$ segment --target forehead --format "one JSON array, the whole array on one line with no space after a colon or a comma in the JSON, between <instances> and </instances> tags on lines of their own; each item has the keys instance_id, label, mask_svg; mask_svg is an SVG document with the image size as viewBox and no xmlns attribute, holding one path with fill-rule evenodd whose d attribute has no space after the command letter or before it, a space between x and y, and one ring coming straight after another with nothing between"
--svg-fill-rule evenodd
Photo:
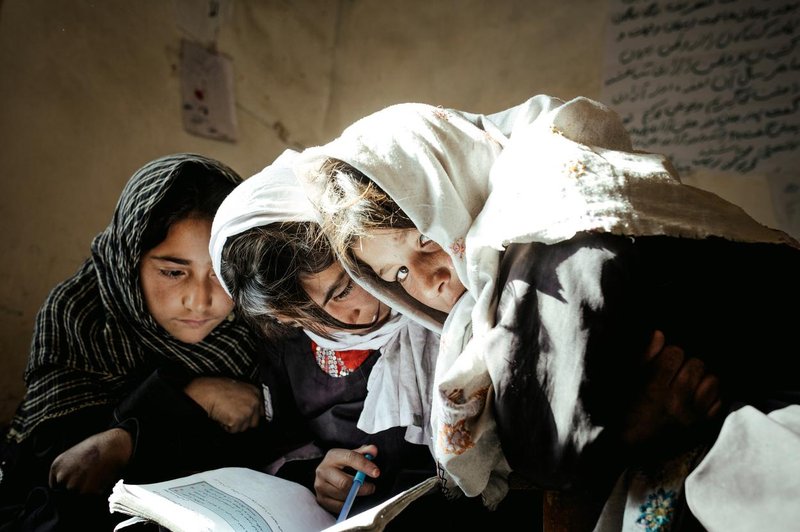
<instances>
[{"instance_id":1,"label":"forehead","mask_svg":"<svg viewBox=\"0 0 800 532\"><path fill-rule=\"evenodd\" d=\"M195 252L201 249L207 255L211 229L211 221L204 219L191 217L179 220L172 224L169 228L164 240L147 253L149 255L167 250L178 250Z\"/></svg>"},{"instance_id":2,"label":"forehead","mask_svg":"<svg viewBox=\"0 0 800 532\"><path fill-rule=\"evenodd\" d=\"M401 258L406 254L415 250L414 241L413 236L420 233L414 229L382 229L376 231L369 236L359 239L355 245L354 250L355 254L361 259L371 264L379 262L382 263L388 263Z\"/></svg>"},{"instance_id":3,"label":"forehead","mask_svg":"<svg viewBox=\"0 0 800 532\"><path fill-rule=\"evenodd\" d=\"M338 284L342 278L346 276L343 268L340 263L335 262L320 272L313 274L301 274L298 278L303 289L314 299L317 294L324 295L332 287Z\"/></svg>"},{"instance_id":4,"label":"forehead","mask_svg":"<svg viewBox=\"0 0 800 532\"><path fill-rule=\"evenodd\" d=\"M414 240L409 238L410 233L419 234L415 229L381 229L375 231L368 236L360 238L355 245L355 252L368 248L374 250L390 250L412 245Z\"/></svg>"}]
</instances>

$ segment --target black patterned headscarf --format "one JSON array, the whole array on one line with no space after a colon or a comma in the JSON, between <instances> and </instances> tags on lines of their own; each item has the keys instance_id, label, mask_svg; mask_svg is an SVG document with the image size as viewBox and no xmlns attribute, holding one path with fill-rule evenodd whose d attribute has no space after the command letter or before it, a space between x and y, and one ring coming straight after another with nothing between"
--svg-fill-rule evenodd
<instances>
[{"instance_id":1,"label":"black patterned headscarf","mask_svg":"<svg viewBox=\"0 0 800 532\"><path fill-rule=\"evenodd\" d=\"M142 239L154 209L183 171L203 171L235 184L243 181L234 171L217 161L193 154L176 154L154 160L137 171L124 188L109 226L92 241L91 256L75 275L53 288L37 316L30 356L25 372L27 393L12 423L10 436L20 442L39 424L89 407L117 404L125 394L158 367L166 365L178 366L195 375L220 375L251 380L256 375L256 351L263 343L241 320L223 321L200 343L190 344L179 341L163 329L147 311L139 281L139 263L143 254Z\"/></svg>"}]
</instances>

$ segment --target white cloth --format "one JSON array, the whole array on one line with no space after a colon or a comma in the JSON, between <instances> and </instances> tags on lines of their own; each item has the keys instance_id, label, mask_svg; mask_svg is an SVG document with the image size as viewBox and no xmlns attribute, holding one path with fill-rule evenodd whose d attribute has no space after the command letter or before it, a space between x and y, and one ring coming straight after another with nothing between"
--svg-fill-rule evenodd
<instances>
[{"instance_id":1,"label":"white cloth","mask_svg":"<svg viewBox=\"0 0 800 532\"><path fill-rule=\"evenodd\" d=\"M605 106L582 97L565 102L541 94L506 112L484 117L422 104L397 104L357 121L328 145L307 150L294 166L314 205L321 205L315 172L326 157L333 157L353 165L389 194L420 231L446 250L468 292L452 310L444 326L436 371L432 421L438 462L468 496L481 494L489 507L503 497L508 465L502 454L491 414L492 384L484 349L474 348L495 324L494 313L498 301L495 286L502 249L511 242L553 243L569 239L579 231L605 231L626 235L666 235L701 238L713 235L746 242L778 242L798 244L785 234L758 224L737 207L719 197L681 183L664 156L631 152L630 141L619 118ZM390 305L435 330L443 323L442 315L412 300L398 285L383 288L368 274L359 280Z\"/></svg>"},{"instance_id":2,"label":"white cloth","mask_svg":"<svg viewBox=\"0 0 800 532\"><path fill-rule=\"evenodd\" d=\"M373 368L368 381L368 392L358 426L362 430L370 434L392 427L407 427L406 439L413 443L430 444L429 422L433 371L425 369L435 364L438 351L438 336L418 325L410 323L407 317L394 311L380 328L365 334L355 334L344 331L333 333L332 338L324 338L304 328L305 334L323 348L339 350L355 350L360 349L381 350L382 356ZM253 228L270 224L290 221L301 222L314 222L318 220L316 212L294 174L290 164L299 156L297 152L286 150L278 159L258 173L237 186L222 203L213 221L209 249L214 270L224 289L231 295L221 276L222 253L227 239ZM419 374L410 368L419 369Z\"/></svg>"},{"instance_id":3,"label":"white cloth","mask_svg":"<svg viewBox=\"0 0 800 532\"><path fill-rule=\"evenodd\" d=\"M270 165L237 186L225 199L220 206L213 221L209 246L214 272L226 293L231 294L221 275L221 266L222 252L227 239L253 228L277 222L295 221L300 222L317 221L316 211L298 184L290 165L299 154L288 148Z\"/></svg>"},{"instance_id":4,"label":"white cloth","mask_svg":"<svg viewBox=\"0 0 800 532\"><path fill-rule=\"evenodd\" d=\"M696 469L688 476L685 487L688 505L703 526L711 532L722 531L729 532L761 530L782 531L797 531L800 527L800 406L793 405L765 414L750 406L742 407L726 418L717 441Z\"/></svg>"},{"instance_id":5,"label":"white cloth","mask_svg":"<svg viewBox=\"0 0 800 532\"><path fill-rule=\"evenodd\" d=\"M319 335L310 330L303 329L308 337L321 347L338 351L349 350L377 350L385 346L390 338L394 335L397 330L403 327L407 323L407 319L399 313L392 311L389 317L380 328L376 329L364 334L357 334L343 331L339 331L331 333L331 338L326 338Z\"/></svg>"},{"instance_id":6,"label":"white cloth","mask_svg":"<svg viewBox=\"0 0 800 532\"><path fill-rule=\"evenodd\" d=\"M407 427L405 439L412 443L427 445L433 451L433 444L430 420L434 370L439 341L439 335L416 323L409 321L390 338L383 349L383 353L373 367L368 382L368 393L357 427L367 433L375 433L393 427Z\"/></svg>"}]
</instances>

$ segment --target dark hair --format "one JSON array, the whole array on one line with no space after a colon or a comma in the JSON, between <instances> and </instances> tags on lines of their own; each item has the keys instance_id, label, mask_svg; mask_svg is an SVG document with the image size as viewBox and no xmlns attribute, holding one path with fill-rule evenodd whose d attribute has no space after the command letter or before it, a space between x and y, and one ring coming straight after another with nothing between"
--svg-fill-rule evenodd
<instances>
[{"instance_id":1,"label":"dark hair","mask_svg":"<svg viewBox=\"0 0 800 532\"><path fill-rule=\"evenodd\" d=\"M322 180L322 193L317 206L322 218L323 230L335 252L348 267L355 271L359 271L364 267L354 255L351 248L360 238L368 236L377 229L416 229L415 225L395 201L367 176L352 166L340 160L331 158L326 160L319 169L316 179Z\"/></svg>"},{"instance_id":2,"label":"dark hair","mask_svg":"<svg viewBox=\"0 0 800 532\"><path fill-rule=\"evenodd\" d=\"M169 188L150 214L147 226L142 236L141 248L142 254L157 246L166 239L170 226L181 220L191 218L212 221L223 199L235 188L236 183L214 173L213 169L199 162L187 162L182 165Z\"/></svg>"},{"instance_id":3,"label":"dark hair","mask_svg":"<svg viewBox=\"0 0 800 532\"><path fill-rule=\"evenodd\" d=\"M277 338L287 334L293 326L282 324L276 318L281 318L325 337L330 336L322 327L327 326L342 329L363 329L363 327L341 322L331 316L311 299L302 287L300 281L303 276L317 274L334 264L336 258L326 239L322 237L320 226L313 222L282 222L253 228L228 239L223 248L221 260L221 277L233 296L238 314L268 338Z\"/></svg>"}]
</instances>

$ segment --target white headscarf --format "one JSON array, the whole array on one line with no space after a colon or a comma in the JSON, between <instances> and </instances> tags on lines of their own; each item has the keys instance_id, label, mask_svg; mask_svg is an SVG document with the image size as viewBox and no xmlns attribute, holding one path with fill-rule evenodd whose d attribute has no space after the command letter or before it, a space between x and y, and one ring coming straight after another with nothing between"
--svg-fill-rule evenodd
<instances>
[{"instance_id":1,"label":"white headscarf","mask_svg":"<svg viewBox=\"0 0 800 532\"><path fill-rule=\"evenodd\" d=\"M253 228L288 221L301 222L318 221L317 214L304 192L297 185L297 181L290 165L299 156L298 152L287 149L271 164L236 187L221 204L213 221L209 249L214 271L224 290L231 296L230 290L226 285L221 274L222 252L227 239Z\"/></svg>"},{"instance_id":2,"label":"white headscarf","mask_svg":"<svg viewBox=\"0 0 800 532\"><path fill-rule=\"evenodd\" d=\"M394 426L408 426L406 439L414 443L431 444L429 427L431 386L428 382L400 377L415 374L412 368L434 364L438 350L438 336L409 321L400 313L392 311L390 317L380 328L365 334L356 334L344 331L332 333L331 338L324 338L307 329L303 331L321 347L338 350L370 349L382 351L382 355L371 371L368 383L369 392L358 425L361 430L372 433ZM271 164L236 187L221 204L213 221L209 249L214 270L224 289L231 295L221 275L222 252L227 239L259 226L290 221L299 222L317 222L317 214L297 180L291 166L299 154L292 150L287 150Z\"/></svg>"},{"instance_id":3,"label":"white headscarf","mask_svg":"<svg viewBox=\"0 0 800 532\"><path fill-rule=\"evenodd\" d=\"M306 151L294 166L314 203L319 192L314 174L325 157L332 157L353 165L386 192L411 219L417 228L447 251L467 291L445 322L436 373L432 421L438 461L468 496L481 494L490 507L504 495L508 466L502 453L491 413L492 383L482 349L472 348L495 325L496 279L503 247L514 242L556 243L570 238L580 231L602 231L633 236L662 235L702 238L712 235L747 242L794 242L786 235L758 224L737 207L713 194L682 184L666 159L659 155L632 152L630 140L619 118L605 106L582 97L566 102L541 94L506 112L483 117L421 104L399 104L357 121L330 144ZM442 318L406 295L398 285L379 293L386 303L428 325ZM453 448L450 444L460 436L471 445ZM453 401L451 397L482 398L476 401Z\"/></svg>"}]
</instances>

